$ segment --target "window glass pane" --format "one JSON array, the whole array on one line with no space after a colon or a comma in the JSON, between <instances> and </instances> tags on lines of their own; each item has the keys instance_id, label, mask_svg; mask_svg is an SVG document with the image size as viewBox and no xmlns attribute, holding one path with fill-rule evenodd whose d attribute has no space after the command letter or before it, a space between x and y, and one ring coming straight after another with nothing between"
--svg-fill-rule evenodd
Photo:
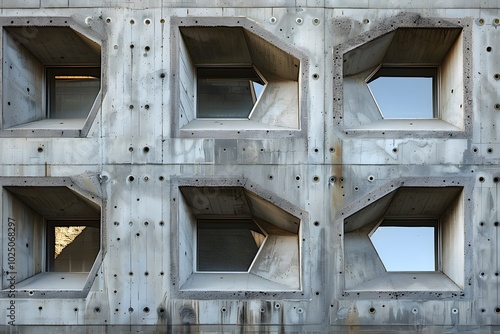
<instances>
[{"instance_id":1,"label":"window glass pane","mask_svg":"<svg viewBox=\"0 0 500 334\"><path fill-rule=\"evenodd\" d=\"M211 221L198 221L197 248L197 271L212 271L247 272L250 266L265 238L263 234L252 221L245 221L236 220L223 222Z\"/></svg>"},{"instance_id":2,"label":"window glass pane","mask_svg":"<svg viewBox=\"0 0 500 334\"><path fill-rule=\"evenodd\" d=\"M100 88L100 79L87 76L65 76L61 75L54 78L55 81L53 89L55 89L54 96L55 100L50 113L50 118L86 118L88 115L95 100Z\"/></svg>"},{"instance_id":3,"label":"window glass pane","mask_svg":"<svg viewBox=\"0 0 500 334\"><path fill-rule=\"evenodd\" d=\"M98 254L100 246L100 230L98 227L84 226L54 226L55 240L54 249L53 271L60 272L89 272Z\"/></svg>"},{"instance_id":4,"label":"window glass pane","mask_svg":"<svg viewBox=\"0 0 500 334\"><path fill-rule=\"evenodd\" d=\"M201 67L197 69L197 118L248 118L256 102L262 93L265 83L252 67Z\"/></svg>"},{"instance_id":5,"label":"window glass pane","mask_svg":"<svg viewBox=\"0 0 500 334\"><path fill-rule=\"evenodd\" d=\"M436 257L435 236L435 227L385 226L380 226L373 234L370 238L375 248L387 271L436 271L436 266L435 261Z\"/></svg>"},{"instance_id":6,"label":"window glass pane","mask_svg":"<svg viewBox=\"0 0 500 334\"><path fill-rule=\"evenodd\" d=\"M433 77L399 77L380 76L368 84L369 87L378 105L384 119L429 119L434 118L433 103Z\"/></svg>"},{"instance_id":7,"label":"window glass pane","mask_svg":"<svg viewBox=\"0 0 500 334\"><path fill-rule=\"evenodd\" d=\"M253 88L249 80L223 79L198 79L198 109L197 118L247 118L252 110L254 104L254 100L252 90Z\"/></svg>"}]
</instances>

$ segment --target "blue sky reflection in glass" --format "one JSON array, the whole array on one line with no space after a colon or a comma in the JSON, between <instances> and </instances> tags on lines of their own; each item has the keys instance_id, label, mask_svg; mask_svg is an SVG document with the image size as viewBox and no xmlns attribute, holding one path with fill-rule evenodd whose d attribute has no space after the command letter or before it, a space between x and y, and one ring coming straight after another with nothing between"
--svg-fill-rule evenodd
<instances>
[{"instance_id":1,"label":"blue sky reflection in glass","mask_svg":"<svg viewBox=\"0 0 500 334\"><path fill-rule=\"evenodd\" d=\"M406 271L436 271L435 258L435 227L381 226L371 235L370 239L376 250L387 271L397 272Z\"/></svg>"},{"instance_id":2,"label":"blue sky reflection in glass","mask_svg":"<svg viewBox=\"0 0 500 334\"><path fill-rule=\"evenodd\" d=\"M373 96L377 103L384 119L431 119L434 117L433 106L433 78L427 77L398 77L380 76L368 84Z\"/></svg>"}]
</instances>

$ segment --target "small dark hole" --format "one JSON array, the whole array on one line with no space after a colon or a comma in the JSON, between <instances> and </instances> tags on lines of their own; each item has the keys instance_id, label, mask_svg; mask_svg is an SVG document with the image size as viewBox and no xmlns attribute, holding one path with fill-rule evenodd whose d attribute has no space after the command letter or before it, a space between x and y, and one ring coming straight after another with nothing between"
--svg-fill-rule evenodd
<instances>
[{"instance_id":1,"label":"small dark hole","mask_svg":"<svg viewBox=\"0 0 500 334\"><path fill-rule=\"evenodd\" d=\"M146 46L145 49L145 51L150 51L150 47L148 46Z\"/></svg>"},{"instance_id":2,"label":"small dark hole","mask_svg":"<svg viewBox=\"0 0 500 334\"><path fill-rule=\"evenodd\" d=\"M37 151L40 153L44 152L43 151L43 148L42 147L38 147Z\"/></svg>"},{"instance_id":3,"label":"small dark hole","mask_svg":"<svg viewBox=\"0 0 500 334\"><path fill-rule=\"evenodd\" d=\"M161 73L160 76L161 78L165 78L165 73Z\"/></svg>"},{"instance_id":4,"label":"small dark hole","mask_svg":"<svg viewBox=\"0 0 500 334\"><path fill-rule=\"evenodd\" d=\"M101 312L100 311L100 309L101 308L98 307L94 308L94 312L97 313Z\"/></svg>"},{"instance_id":5,"label":"small dark hole","mask_svg":"<svg viewBox=\"0 0 500 334\"><path fill-rule=\"evenodd\" d=\"M150 149L148 148L150 147L146 146L143 148L143 152L146 153L148 153Z\"/></svg>"},{"instance_id":6,"label":"small dark hole","mask_svg":"<svg viewBox=\"0 0 500 334\"><path fill-rule=\"evenodd\" d=\"M149 307L144 307L143 311L146 313L149 313L150 311Z\"/></svg>"},{"instance_id":7,"label":"small dark hole","mask_svg":"<svg viewBox=\"0 0 500 334\"><path fill-rule=\"evenodd\" d=\"M491 52L492 51L492 47L490 46L489 45L486 49L487 52Z\"/></svg>"},{"instance_id":8,"label":"small dark hole","mask_svg":"<svg viewBox=\"0 0 500 334\"><path fill-rule=\"evenodd\" d=\"M484 177L479 177L479 181L482 182L486 181L485 180Z\"/></svg>"},{"instance_id":9,"label":"small dark hole","mask_svg":"<svg viewBox=\"0 0 500 334\"><path fill-rule=\"evenodd\" d=\"M371 307L369 310L369 312L373 314L374 312L375 314L375 308Z\"/></svg>"},{"instance_id":10,"label":"small dark hole","mask_svg":"<svg viewBox=\"0 0 500 334\"><path fill-rule=\"evenodd\" d=\"M314 224L315 226L319 226L321 224L317 221L315 221Z\"/></svg>"},{"instance_id":11,"label":"small dark hole","mask_svg":"<svg viewBox=\"0 0 500 334\"><path fill-rule=\"evenodd\" d=\"M134 44L130 44L130 48L133 49L135 47Z\"/></svg>"},{"instance_id":12,"label":"small dark hole","mask_svg":"<svg viewBox=\"0 0 500 334\"><path fill-rule=\"evenodd\" d=\"M134 175L133 177L132 175L128 177L128 179L130 182L134 181L135 177L134 179Z\"/></svg>"}]
</instances>

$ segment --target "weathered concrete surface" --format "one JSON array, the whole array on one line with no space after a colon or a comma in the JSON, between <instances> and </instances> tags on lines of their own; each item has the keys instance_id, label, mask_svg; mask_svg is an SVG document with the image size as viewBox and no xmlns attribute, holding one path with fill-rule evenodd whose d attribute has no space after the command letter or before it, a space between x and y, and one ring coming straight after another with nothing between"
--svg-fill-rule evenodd
<instances>
[{"instance_id":1,"label":"weathered concrete surface","mask_svg":"<svg viewBox=\"0 0 500 334\"><path fill-rule=\"evenodd\" d=\"M498 60L500 12L497 1L421 1L409 3L394 1L225 1L140 1L131 2L116 1L2 0L0 14L4 25L50 25L70 17L73 28L101 44L102 90L93 111L93 123L64 134L50 127L0 134L0 177L2 186L18 185L20 178L33 185L45 185L60 177L69 179L88 197L102 198L102 247L90 292L76 299L63 288L31 295L25 290L8 297L8 222L6 197L2 191L2 228L1 247L4 288L0 302L0 325L14 321L19 327L6 327L1 330L25 333L47 331L105 332L109 331L208 332L258 331L263 332L492 332L500 330L498 199L500 148L499 135ZM172 48L172 20L187 20L196 26L196 17L209 25L224 25L224 17L234 25L240 16L250 28L303 61L308 70L299 72L297 118L301 126L277 130L225 128L219 135L215 129L198 129L194 136L177 134L180 124L174 87L177 50ZM446 129L420 124L414 129L405 124L378 125L373 131L352 128L343 121L343 87L341 46L370 40L369 34L389 30L392 21L401 14L437 23L440 19L460 24L468 35L463 44L464 92L464 129ZM182 227L173 212L181 210L177 186L183 178L198 179L199 187L239 185L295 216L305 213L300 223L308 232L300 236L301 288L293 291L192 291L183 295L175 284L179 276L178 226ZM346 290L344 219L388 193L391 185L425 187L455 186L458 179L464 180L462 227L464 268L456 276L463 275L463 288L431 292L425 282L417 289L370 288L356 293ZM18 230L17 241L26 237Z\"/></svg>"}]
</instances>

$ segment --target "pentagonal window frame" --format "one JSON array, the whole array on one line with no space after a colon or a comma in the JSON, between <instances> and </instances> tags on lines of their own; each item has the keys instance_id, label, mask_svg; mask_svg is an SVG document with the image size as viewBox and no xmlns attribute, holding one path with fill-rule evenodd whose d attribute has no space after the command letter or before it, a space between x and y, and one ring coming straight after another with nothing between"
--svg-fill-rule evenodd
<instances>
[{"instance_id":1,"label":"pentagonal window frame","mask_svg":"<svg viewBox=\"0 0 500 334\"><path fill-rule=\"evenodd\" d=\"M293 204L286 201L270 191L266 190L244 178L173 178L171 187L172 199L171 213L172 229L171 250L172 258L171 265L172 293L178 298L213 299L214 295L209 292L217 291L217 298L232 298L236 293L243 298L253 298L262 297L271 292L279 292L280 296L298 298L297 292L301 291L300 298L310 296L310 278L306 275L309 259L308 244L304 242L309 236L308 214ZM266 240L257 253L248 272L196 272L195 242L196 224L197 219L214 217L212 210L218 210L210 201L225 203L235 209L229 216L241 218L254 219L260 229L267 234ZM282 260L273 261L279 269L267 267L270 263L264 265L263 258ZM298 268L294 269L286 258L293 258ZM229 193L239 195L235 203L230 199ZM277 219L272 223L268 222L271 216ZM263 264L266 268L266 272L259 269ZM248 205L252 206L253 216L249 211ZM295 246L296 254L292 256L294 252L289 253ZM278 249L271 254L268 249ZM227 218L227 213L220 216ZM286 255L284 249L288 249Z\"/></svg>"},{"instance_id":2,"label":"pentagonal window frame","mask_svg":"<svg viewBox=\"0 0 500 334\"><path fill-rule=\"evenodd\" d=\"M426 138L430 136L437 138L470 138L472 129L472 53L471 49L472 31L472 21L468 18L451 19L447 18L424 18L414 14L401 14L385 20L377 25L377 28L360 34L356 37L336 46L334 53L334 77L342 80L334 80L333 102L335 118L347 135L359 135L367 137L411 137ZM438 68L438 93L433 102L438 106L435 118L423 119L384 119L368 87L367 81L379 65L383 65L409 67L416 66L433 66ZM435 31L437 35L449 40L447 44L450 48L442 60L435 60L436 55L427 55L424 51L414 52L400 52L403 56L396 56L403 35L412 34L419 35L419 31ZM405 54L416 53L415 59L404 60ZM455 40L451 36L453 31L460 31L459 37ZM425 40L423 32L419 38ZM398 31L405 32L397 35Z\"/></svg>"},{"instance_id":3,"label":"pentagonal window frame","mask_svg":"<svg viewBox=\"0 0 500 334\"><path fill-rule=\"evenodd\" d=\"M170 83L172 114L171 133L172 137L197 138L252 138L273 137L304 137L307 126L307 95L309 64L306 55L247 18L225 17L221 18L193 17L171 17L171 38L172 44L171 63L172 79ZM203 59L192 59L186 39L182 32L183 29L220 30L229 29L229 35L219 31L213 35L205 32L208 36L215 35L224 36L230 45L238 45L238 48L225 46L225 49L256 49L251 60L245 58L241 63L250 66L255 66L267 83L265 88L252 110L248 118L219 118L201 119L196 117L196 67L208 65L232 66L236 64L233 56L227 55L219 56L220 52L210 52L209 46L191 44L200 53L208 55ZM286 59L279 64L272 65L283 69L273 70L271 66L255 64L258 62L264 65L265 54L275 54L274 59ZM296 73L294 78L290 77L292 72ZM232 38L240 34L242 38ZM253 43L251 48L246 43Z\"/></svg>"},{"instance_id":4,"label":"pentagonal window frame","mask_svg":"<svg viewBox=\"0 0 500 334\"><path fill-rule=\"evenodd\" d=\"M444 179L438 178L417 178L398 178L381 186L348 205L336 215L336 221L342 228L342 246L343 260L340 269L344 274L344 281L341 294L346 298L376 298L389 297L397 293L400 298L413 298L418 294L427 299L458 298L469 295L473 292L467 282L472 273L472 257L465 247L471 242L472 228L471 219L473 207L470 200L473 187L473 180L469 178L456 177ZM399 219L431 218L440 220L440 262L435 271L387 271L368 235L386 218L394 218L397 211ZM429 196L438 200L434 202ZM412 193L415 188L418 193ZM402 196L397 194L402 190Z\"/></svg>"},{"instance_id":5,"label":"pentagonal window frame","mask_svg":"<svg viewBox=\"0 0 500 334\"><path fill-rule=\"evenodd\" d=\"M95 281L105 255L106 245L105 207L106 201L97 177L88 175L75 178L61 177L6 177L0 178L0 211L2 215L2 231L3 245L1 250L3 267L1 297L6 298L10 295L14 295L18 298L85 298L88 294ZM53 245L47 243L49 237L48 230L51 221L68 222L89 222L88 216L84 219L80 216L82 211L92 208L99 211L99 217L92 215L91 220L100 224L100 241L99 250L95 259L88 272L76 272L54 271L49 268L49 262L47 258ZM57 208L57 202L70 200L73 205ZM50 195L52 200L43 198L51 190L55 191L56 195ZM45 206L48 202L55 203L51 206ZM41 207L46 207L45 211L39 211ZM64 212L70 209L70 213ZM31 267L26 265L32 263Z\"/></svg>"},{"instance_id":6,"label":"pentagonal window frame","mask_svg":"<svg viewBox=\"0 0 500 334\"><path fill-rule=\"evenodd\" d=\"M2 85L2 121L0 125L0 137L87 137L99 110L107 88L104 72L106 61L104 55L107 47L104 37L90 26L83 26L72 17L5 17L0 19L0 26L2 30L0 37L3 48L1 56L4 67ZM51 119L49 113L49 95L46 69L51 67L64 68L70 69L75 68L99 67L100 88L85 118L77 117L70 117L66 119ZM28 50L24 44L29 42L30 38L34 38L45 29L66 29L71 38L79 43L80 49L88 45L88 54L92 53L91 48L98 48L100 55L91 61L80 54L76 54L73 58L63 56L58 60L48 62L48 58L56 59L56 57L48 53L46 59L39 59ZM13 58L25 58L35 65L27 66L28 70L17 75L26 82L25 87L20 84L18 88L7 88L8 81L5 77L6 73L14 70L15 65L8 62L7 52L11 53ZM9 96L13 96L12 89L20 89L27 97L16 102L10 101ZM16 108L25 113L21 120L14 116L7 122L4 114L13 115ZM71 49L60 51L61 46L54 46L54 54L63 51L71 55ZM15 36L7 31L13 28L18 36ZM65 34L65 30L60 30L61 36ZM27 35L26 40L19 36ZM81 57L82 61L73 61ZM25 53L22 57L16 54ZM99 58L98 63L94 61ZM23 106L23 103L30 106ZM47 49L51 49L49 44Z\"/></svg>"}]
</instances>

